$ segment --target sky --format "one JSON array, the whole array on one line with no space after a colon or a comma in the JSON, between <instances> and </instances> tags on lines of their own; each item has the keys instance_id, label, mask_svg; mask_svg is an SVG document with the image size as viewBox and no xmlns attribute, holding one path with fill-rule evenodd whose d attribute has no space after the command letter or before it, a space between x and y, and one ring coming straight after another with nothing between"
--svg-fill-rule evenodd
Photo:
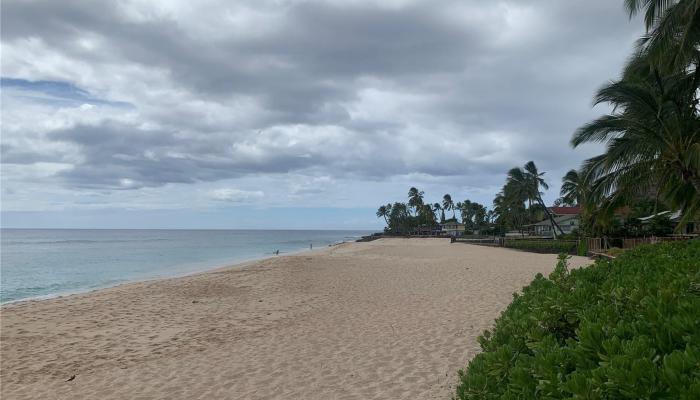
<instances>
[{"instance_id":1,"label":"sky","mask_svg":"<svg viewBox=\"0 0 700 400\"><path fill-rule=\"evenodd\" d=\"M641 21L629 20L621 0L406 1L402 0L249 0L161 1L3 0L1 12L1 223L3 227L138 228L382 229L383 221L374 216L378 205L404 200L411 185L422 189L431 204L449 192L456 201L468 199L490 206L509 169L533 159L552 188L544 196L549 203L556 200L563 174L602 150L593 144L572 150L568 140L580 125L608 110L591 104L595 90L617 76L643 29Z\"/></svg>"}]
</instances>

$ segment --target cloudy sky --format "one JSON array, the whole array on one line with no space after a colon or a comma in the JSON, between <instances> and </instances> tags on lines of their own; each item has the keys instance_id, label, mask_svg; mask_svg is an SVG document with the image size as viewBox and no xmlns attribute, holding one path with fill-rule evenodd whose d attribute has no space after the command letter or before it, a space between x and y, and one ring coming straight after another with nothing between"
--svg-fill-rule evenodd
<instances>
[{"instance_id":1,"label":"cloudy sky","mask_svg":"<svg viewBox=\"0 0 700 400\"><path fill-rule=\"evenodd\" d=\"M594 90L616 76L642 30L641 22L628 20L621 0L404 1L374 0L299 1L295 0L183 1L28 1L2 0L2 225L8 227L313 228L381 228L373 213L380 203L403 201L410 185L423 189L431 202L445 194L490 205L509 168L534 159L553 187L546 199L555 200L562 174L599 150L593 146L572 150L567 143L576 127L606 110L591 108Z\"/></svg>"}]
</instances>

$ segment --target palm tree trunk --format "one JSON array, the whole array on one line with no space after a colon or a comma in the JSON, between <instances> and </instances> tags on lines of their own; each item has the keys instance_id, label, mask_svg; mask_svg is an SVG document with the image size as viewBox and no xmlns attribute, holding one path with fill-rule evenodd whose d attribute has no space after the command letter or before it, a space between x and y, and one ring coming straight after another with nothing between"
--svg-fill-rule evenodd
<instances>
[{"instance_id":1,"label":"palm tree trunk","mask_svg":"<svg viewBox=\"0 0 700 400\"><path fill-rule=\"evenodd\" d=\"M543 208L552 225L554 238L555 239L557 238L556 233L556 229L558 229L562 236L564 233L560 226L556 223L551 213L545 205L540 195L538 195L537 198L538 201Z\"/></svg>"}]
</instances>

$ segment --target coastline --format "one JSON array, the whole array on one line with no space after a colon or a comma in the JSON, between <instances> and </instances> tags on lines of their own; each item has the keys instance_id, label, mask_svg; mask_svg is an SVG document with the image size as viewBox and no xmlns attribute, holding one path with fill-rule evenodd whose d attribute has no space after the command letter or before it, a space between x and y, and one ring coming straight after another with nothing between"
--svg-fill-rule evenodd
<instances>
[{"instance_id":1,"label":"coastline","mask_svg":"<svg viewBox=\"0 0 700 400\"><path fill-rule=\"evenodd\" d=\"M128 279L113 283L109 283L94 287L71 290L50 294L12 300L0 303L0 309L3 308L27 302L34 302L68 297L75 295L87 294L102 290L138 283L180 278L231 268L241 268L247 266L248 264L275 258L316 251L317 249L299 248L301 249L289 251L275 255L265 254L257 256L244 258L226 263L222 263L214 261L210 263L206 261L193 265L193 271L163 275L156 275L151 277ZM343 244L352 242L343 241L337 243L331 244L325 247L318 248L318 250Z\"/></svg>"},{"instance_id":2,"label":"coastline","mask_svg":"<svg viewBox=\"0 0 700 400\"><path fill-rule=\"evenodd\" d=\"M364 243L348 243L232 265L180 277L137 282L58 298L23 302L1 307L3 325L0 360L3 398L128 398L301 398L452 398L457 370L480 350L476 340L512 299L512 293L531 281L536 273L552 271L557 256L466 245L450 246L449 240L383 239ZM589 264L589 259L573 258L572 266Z\"/></svg>"}]
</instances>

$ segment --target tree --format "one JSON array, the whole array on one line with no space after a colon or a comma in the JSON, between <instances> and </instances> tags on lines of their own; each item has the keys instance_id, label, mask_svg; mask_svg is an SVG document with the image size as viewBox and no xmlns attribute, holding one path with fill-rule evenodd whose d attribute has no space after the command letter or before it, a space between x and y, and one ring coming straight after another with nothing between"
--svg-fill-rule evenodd
<instances>
[{"instance_id":1,"label":"tree","mask_svg":"<svg viewBox=\"0 0 700 400\"><path fill-rule=\"evenodd\" d=\"M568 171L562 179L562 186L560 192L562 203L569 206L582 205L584 201L584 192L585 184L582 182L583 178L577 170L572 169Z\"/></svg>"},{"instance_id":2,"label":"tree","mask_svg":"<svg viewBox=\"0 0 700 400\"><path fill-rule=\"evenodd\" d=\"M462 219L462 221L465 225L465 229L471 230L473 227L473 215L472 202L468 199L458 203L459 205L458 209L460 210L460 214Z\"/></svg>"},{"instance_id":3,"label":"tree","mask_svg":"<svg viewBox=\"0 0 700 400\"><path fill-rule=\"evenodd\" d=\"M510 228L521 230L526 220L527 215L527 211L524 204L527 199L522 192L516 187L514 183L507 181L500 192L496 196L493 202L495 221L496 225L500 226L504 231Z\"/></svg>"},{"instance_id":4,"label":"tree","mask_svg":"<svg viewBox=\"0 0 700 400\"><path fill-rule=\"evenodd\" d=\"M408 194L408 200L409 198L408 206L413 208L416 216L423 205L424 192L419 190L414 187L410 187Z\"/></svg>"},{"instance_id":5,"label":"tree","mask_svg":"<svg viewBox=\"0 0 700 400\"><path fill-rule=\"evenodd\" d=\"M479 203L473 201L472 205L473 223L473 230L479 230L483 228L487 223L487 211L486 207Z\"/></svg>"},{"instance_id":6,"label":"tree","mask_svg":"<svg viewBox=\"0 0 700 400\"><path fill-rule=\"evenodd\" d=\"M429 204L425 204L419 207L419 211L419 215L418 215L420 223L429 226L433 226L435 223L435 215L432 206Z\"/></svg>"},{"instance_id":7,"label":"tree","mask_svg":"<svg viewBox=\"0 0 700 400\"><path fill-rule=\"evenodd\" d=\"M700 120L698 116L697 84L700 79L700 71L680 72L664 75L643 55L637 54L628 64L621 80L610 83L597 92L595 103L609 103L614 111L591 122L576 130L571 142L574 147L591 142L601 142L606 144L605 154L586 160L584 167L592 171L593 189L598 197L607 199L611 205L621 204L653 188L675 208L683 210L686 217L700 213Z\"/></svg>"},{"instance_id":8,"label":"tree","mask_svg":"<svg viewBox=\"0 0 700 400\"><path fill-rule=\"evenodd\" d=\"M436 220L440 218L441 222L444 222L444 213L440 204L438 203L434 203L433 206L433 212L436 214L435 217ZM442 214L439 213L442 212Z\"/></svg>"},{"instance_id":9,"label":"tree","mask_svg":"<svg viewBox=\"0 0 700 400\"><path fill-rule=\"evenodd\" d=\"M684 70L697 70L698 62L698 43L700 43L700 2L696 0L625 0L625 5L631 17L641 12L644 13L645 28L647 32L638 43L638 51L646 56L654 67L658 69L663 73Z\"/></svg>"},{"instance_id":10,"label":"tree","mask_svg":"<svg viewBox=\"0 0 700 400\"><path fill-rule=\"evenodd\" d=\"M556 223L552 214L545 204L541 196L540 187L548 190L548 186L543 177L544 173L540 173L533 161L528 161L523 168L515 167L508 172L507 185L512 185L512 190L522 196L526 197L529 203L537 202L549 220L553 228L553 232L555 239L557 229L563 236L563 231L560 226Z\"/></svg>"},{"instance_id":11,"label":"tree","mask_svg":"<svg viewBox=\"0 0 700 400\"><path fill-rule=\"evenodd\" d=\"M389 226L389 217L391 212L391 208L392 208L391 204L386 204L388 205L383 205L379 207L377 212L376 213L377 217L379 218L383 217L384 218L388 228Z\"/></svg>"},{"instance_id":12,"label":"tree","mask_svg":"<svg viewBox=\"0 0 700 400\"><path fill-rule=\"evenodd\" d=\"M623 70L622 78L603 87L596 93L595 104L608 103L613 111L577 129L571 142L574 147L590 142L600 142L606 145L605 153L587 160L583 166L590 171L591 193L597 205L594 209L602 215L610 215L612 209L631 203L650 192L673 208L683 212L682 223L700 214L700 123L698 113L698 90L700 83L700 0L624 0L631 17L643 12L647 32L638 42L637 48Z\"/></svg>"},{"instance_id":13,"label":"tree","mask_svg":"<svg viewBox=\"0 0 700 400\"><path fill-rule=\"evenodd\" d=\"M408 206L404 203L395 202L392 206L389 215L389 231L396 233L404 233L408 232L410 221L409 219L410 215L408 211Z\"/></svg>"},{"instance_id":14,"label":"tree","mask_svg":"<svg viewBox=\"0 0 700 400\"><path fill-rule=\"evenodd\" d=\"M453 212L453 219L456 219L455 209L455 205L452 199L450 194L446 194L443 196L442 205L444 210L452 210Z\"/></svg>"}]
</instances>

